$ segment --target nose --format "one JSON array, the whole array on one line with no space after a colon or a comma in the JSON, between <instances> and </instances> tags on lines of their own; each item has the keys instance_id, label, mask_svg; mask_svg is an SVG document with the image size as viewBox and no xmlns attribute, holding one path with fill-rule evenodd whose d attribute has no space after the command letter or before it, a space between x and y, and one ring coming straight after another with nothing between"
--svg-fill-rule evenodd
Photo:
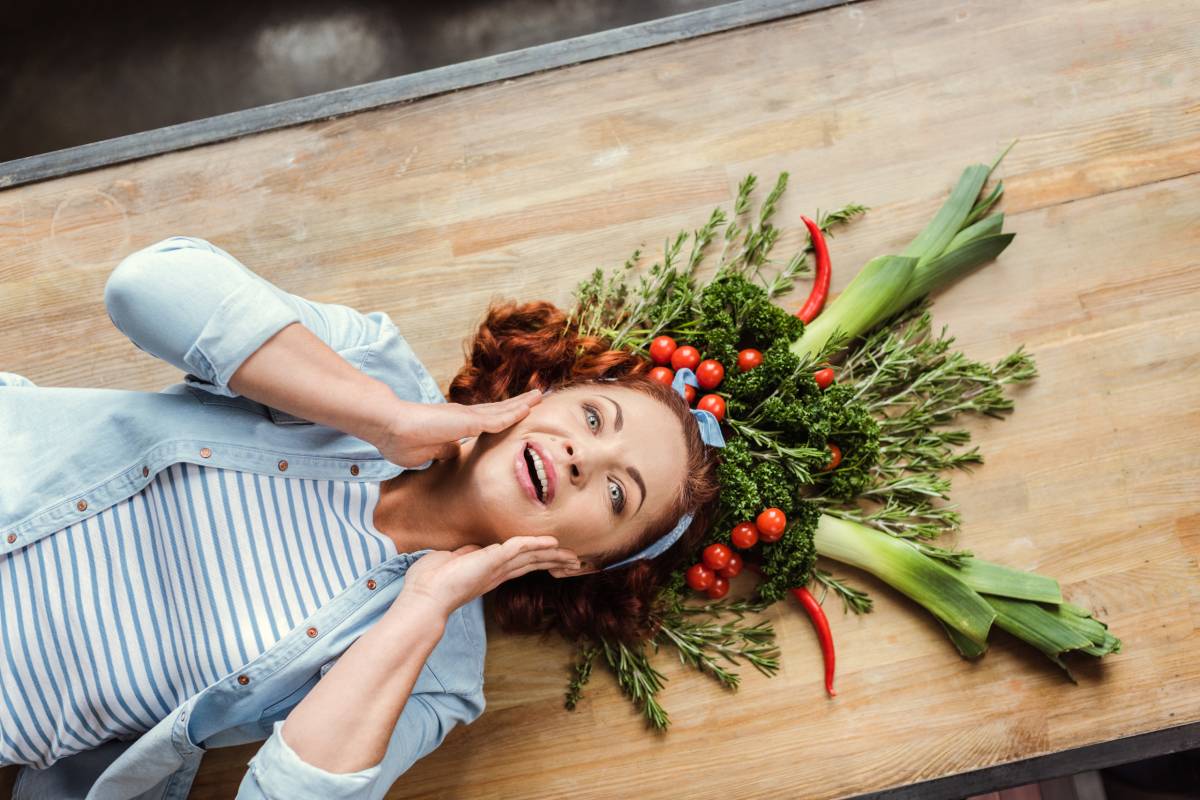
<instances>
[{"instance_id":1,"label":"nose","mask_svg":"<svg viewBox=\"0 0 1200 800\"><path fill-rule=\"evenodd\" d=\"M572 483L580 476L581 472L577 463L576 450L570 441L564 441L563 448L566 455L564 462L567 466Z\"/></svg>"},{"instance_id":2,"label":"nose","mask_svg":"<svg viewBox=\"0 0 1200 800\"><path fill-rule=\"evenodd\" d=\"M573 483L586 481L589 470L597 468L609 462L616 463L617 452L615 439L609 444L598 441L586 443L582 446L569 438L562 441L561 460L565 472ZM612 450L611 454L608 449Z\"/></svg>"}]
</instances>

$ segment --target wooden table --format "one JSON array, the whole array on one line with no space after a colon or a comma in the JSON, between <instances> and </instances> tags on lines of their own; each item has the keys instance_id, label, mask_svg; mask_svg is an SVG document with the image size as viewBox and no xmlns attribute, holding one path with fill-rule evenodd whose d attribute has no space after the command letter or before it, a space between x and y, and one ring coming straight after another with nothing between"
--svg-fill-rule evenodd
<instances>
[{"instance_id":1,"label":"wooden table","mask_svg":"<svg viewBox=\"0 0 1200 800\"><path fill-rule=\"evenodd\" d=\"M837 698L823 693L820 654L808 620L789 601L769 609L783 653L781 673L770 680L747 667L736 695L662 655L671 732L653 736L601 666L576 712L562 710L572 650L565 642L490 633L486 713L401 777L389 798L843 797L895 788L888 796L950 797L1187 746L1200 741L1200 378L1200 73L1200 6L1186 0L1055 0L1000 3L876 0L783 19L446 94L0 191L0 366L46 384L157 390L181 376L137 350L111 326L103 305L103 282L124 254L173 233L208 237L290 292L390 313L444 386L460 364L462 344L493 297L569 301L573 286L597 266L616 267L640 245L652 261L667 236L702 225L714 205L728 207L747 171L759 175L759 200L783 169L792 176L775 220L785 229L774 253L783 260L804 241L797 215L859 201L873 210L832 240L835 292L871 255L898 251L932 215L964 165L992 159L1013 137L1021 139L997 172L1008 187L1002 207L1017 238L999 260L940 295L934 311L971 357L994 360L1025 342L1042 371L1008 420L971 423L988 463L954 480L965 526L951 546L1059 578L1066 598L1095 610L1125 645L1099 664L1074 660L1078 686L1031 648L997 631L990 653L977 664L961 660L931 616L867 574L824 563L876 598L876 612L856 618L829 606L838 649ZM207 755L192 797L231 797L255 745Z\"/></svg>"}]
</instances>

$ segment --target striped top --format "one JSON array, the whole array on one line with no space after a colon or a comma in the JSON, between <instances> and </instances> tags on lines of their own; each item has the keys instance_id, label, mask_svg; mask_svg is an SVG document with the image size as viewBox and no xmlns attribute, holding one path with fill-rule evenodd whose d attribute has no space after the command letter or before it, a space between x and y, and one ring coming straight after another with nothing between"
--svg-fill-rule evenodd
<instances>
[{"instance_id":1,"label":"striped top","mask_svg":"<svg viewBox=\"0 0 1200 800\"><path fill-rule=\"evenodd\" d=\"M257 474L180 462L159 473L141 492L89 518L0 557L0 766L23 763L38 769L114 738L129 739L146 732L192 695L251 662L367 570L397 554L394 542L374 528L373 515L380 493L380 483L298 479Z\"/></svg>"}]
</instances>

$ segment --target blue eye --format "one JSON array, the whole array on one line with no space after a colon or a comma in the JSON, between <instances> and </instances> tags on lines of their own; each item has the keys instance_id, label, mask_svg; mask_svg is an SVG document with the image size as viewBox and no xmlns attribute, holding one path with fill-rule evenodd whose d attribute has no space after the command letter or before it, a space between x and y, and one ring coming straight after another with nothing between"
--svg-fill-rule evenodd
<instances>
[{"instance_id":1,"label":"blue eye","mask_svg":"<svg viewBox=\"0 0 1200 800\"><path fill-rule=\"evenodd\" d=\"M613 505L615 513L620 514L624 506L624 491L617 482L611 482L610 487L615 489L616 493L610 492L610 496L614 501Z\"/></svg>"},{"instance_id":2,"label":"blue eye","mask_svg":"<svg viewBox=\"0 0 1200 800\"><path fill-rule=\"evenodd\" d=\"M610 482L610 495L612 502L614 513L619 515L623 510L625 503L625 492L619 483L615 482ZM600 421L600 416L593 407L584 404L585 417L588 421L588 425L595 431L599 429ZM597 427L592 427L590 422L593 416L597 421Z\"/></svg>"}]
</instances>

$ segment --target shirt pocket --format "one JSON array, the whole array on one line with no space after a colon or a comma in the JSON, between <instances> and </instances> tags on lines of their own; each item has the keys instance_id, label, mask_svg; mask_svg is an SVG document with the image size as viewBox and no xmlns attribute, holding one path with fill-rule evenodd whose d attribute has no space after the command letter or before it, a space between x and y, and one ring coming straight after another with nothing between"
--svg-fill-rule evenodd
<instances>
[{"instance_id":1,"label":"shirt pocket","mask_svg":"<svg viewBox=\"0 0 1200 800\"><path fill-rule=\"evenodd\" d=\"M314 425L312 421L306 420L270 406L265 406L273 422L278 425Z\"/></svg>"},{"instance_id":2,"label":"shirt pocket","mask_svg":"<svg viewBox=\"0 0 1200 800\"><path fill-rule=\"evenodd\" d=\"M324 672L311 674L297 689L264 709L259 719L260 724L264 729L269 730L275 722L286 718L291 711L307 694L317 683Z\"/></svg>"},{"instance_id":3,"label":"shirt pocket","mask_svg":"<svg viewBox=\"0 0 1200 800\"><path fill-rule=\"evenodd\" d=\"M232 397L216 394L188 384L186 386L189 393L203 405L234 409L265 418L271 418L269 407L248 397L239 395Z\"/></svg>"}]
</instances>

